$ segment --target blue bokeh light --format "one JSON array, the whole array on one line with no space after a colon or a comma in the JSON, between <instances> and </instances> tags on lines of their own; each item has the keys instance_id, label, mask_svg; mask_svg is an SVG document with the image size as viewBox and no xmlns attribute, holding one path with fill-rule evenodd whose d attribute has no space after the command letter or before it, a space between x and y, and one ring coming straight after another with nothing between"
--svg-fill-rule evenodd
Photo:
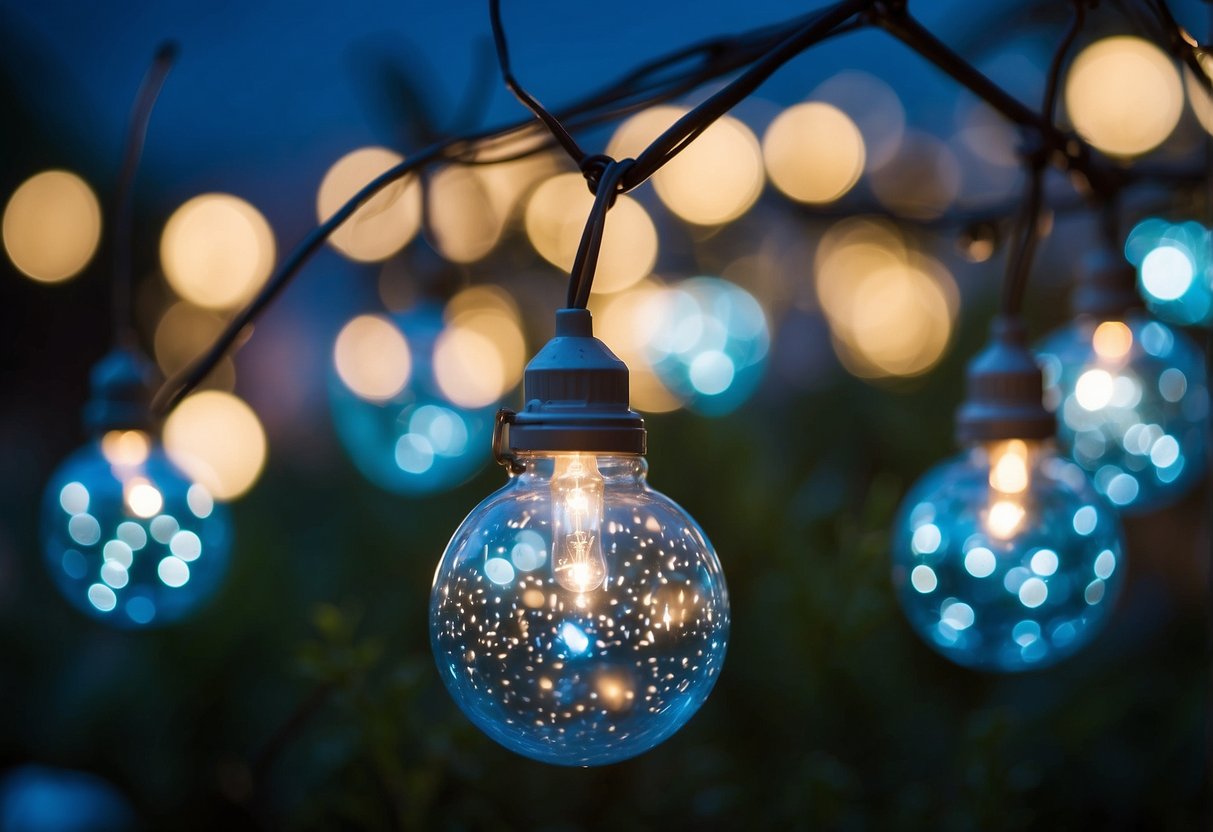
<instances>
[{"instance_id":1,"label":"blue bokeh light","mask_svg":"<svg viewBox=\"0 0 1213 832\"><path fill-rule=\"evenodd\" d=\"M425 303L391 318L408 344L411 366L407 381L400 391L386 400L369 400L352 391L330 363L329 398L334 428L345 450L360 472L375 485L399 494L421 494L441 492L460 485L481 470L487 462L497 404L471 409L455 405L443 394L435 378L433 362L435 344L444 326L442 305L435 303Z\"/></svg>"},{"instance_id":2,"label":"blue bokeh light","mask_svg":"<svg viewBox=\"0 0 1213 832\"><path fill-rule=\"evenodd\" d=\"M127 800L108 782L92 774L37 765L25 765L7 772L0 781L0 829L4 832L114 832L142 828Z\"/></svg>"},{"instance_id":3,"label":"blue bokeh light","mask_svg":"<svg viewBox=\"0 0 1213 832\"><path fill-rule=\"evenodd\" d=\"M753 394L764 374L770 345L770 335L766 316L757 300L739 286L719 278L698 277L683 281L663 291L660 300L660 320L646 346L648 360L658 379L690 409L708 416L723 415L737 408Z\"/></svg>"},{"instance_id":4,"label":"blue bokeh light","mask_svg":"<svg viewBox=\"0 0 1213 832\"><path fill-rule=\"evenodd\" d=\"M1092 488L1081 469L1044 448L1033 449L1020 473L1022 490L1011 497L992 488L992 449L979 447L937 466L916 483L902 503L892 529L893 581L903 608L915 632L933 649L959 665L982 670L1012 672L1050 665L1076 652L1104 626L1125 578L1124 549L1118 516Z\"/></svg>"},{"instance_id":5,"label":"blue bokeh light","mask_svg":"<svg viewBox=\"0 0 1213 832\"><path fill-rule=\"evenodd\" d=\"M1038 346L1038 359L1045 377L1045 404L1058 415L1058 441L1069 456L1091 474L1096 489L1121 511L1136 513L1152 511L1175 502L1203 477L1209 406L1205 364L1201 350L1184 333L1136 312L1119 321L1101 321L1083 316L1049 336Z\"/></svg>"},{"instance_id":6,"label":"blue bokeh light","mask_svg":"<svg viewBox=\"0 0 1213 832\"><path fill-rule=\"evenodd\" d=\"M42 519L45 562L58 588L75 607L105 623L124 628L142 628L175 622L197 611L214 595L227 572L232 533L228 510L170 460L158 442L140 431L111 431L71 455L50 478L43 501Z\"/></svg>"},{"instance_id":7,"label":"blue bokeh light","mask_svg":"<svg viewBox=\"0 0 1213 832\"><path fill-rule=\"evenodd\" d=\"M706 700L723 665L730 625L728 596L719 559L695 521L665 496L646 486L644 461L638 457L596 457L595 465L602 478L601 550L606 563L603 583L580 593L558 578L554 545L553 455L524 455L526 470L475 508L454 535L436 572L430 606L431 643L438 669L448 691L467 717L491 738L516 753L551 764L580 766L610 764L643 753L678 731Z\"/></svg>"},{"instance_id":8,"label":"blue bokeh light","mask_svg":"<svg viewBox=\"0 0 1213 832\"><path fill-rule=\"evenodd\" d=\"M1191 221L1175 224L1159 218L1149 218L1138 223L1127 236L1125 247L1126 258L1137 267L1140 291L1148 309L1163 320L1182 325L1213 325L1213 233L1199 222Z\"/></svg>"}]
</instances>

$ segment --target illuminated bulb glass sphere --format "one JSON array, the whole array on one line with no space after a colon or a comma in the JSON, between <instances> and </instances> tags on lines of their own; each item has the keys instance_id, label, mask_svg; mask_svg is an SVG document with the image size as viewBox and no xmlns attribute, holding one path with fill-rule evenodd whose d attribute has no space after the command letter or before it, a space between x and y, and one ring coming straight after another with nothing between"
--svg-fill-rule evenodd
<instances>
[{"instance_id":1,"label":"illuminated bulb glass sphere","mask_svg":"<svg viewBox=\"0 0 1213 832\"><path fill-rule=\"evenodd\" d=\"M1146 512L1173 502L1201 478L1204 467L1208 411L1205 364L1200 349L1181 332L1138 313L1117 320L1099 320L1085 315L1050 336L1037 349L1046 384L1045 402L1058 416L1058 436L1064 450L1093 477L1095 488L1116 506L1127 512Z\"/></svg>"},{"instance_id":2,"label":"illuminated bulb glass sphere","mask_svg":"<svg viewBox=\"0 0 1213 832\"><path fill-rule=\"evenodd\" d=\"M462 484L484 466L483 449L490 442L496 402L470 408L455 403L443 389L435 371L435 346L444 328L442 306L426 303L395 317L361 316L348 323L337 340L329 385L330 406L336 431L347 453L363 475L382 488L402 494L436 493Z\"/></svg>"},{"instance_id":3,"label":"illuminated bulb glass sphere","mask_svg":"<svg viewBox=\"0 0 1213 832\"><path fill-rule=\"evenodd\" d=\"M965 453L930 470L908 493L893 524L893 581L911 626L927 644L955 663L976 669L1010 672L1045 666L1071 655L1089 641L1105 623L1124 579L1123 545L1118 516L1094 490L1080 468L1058 456L1047 442L1011 440L976 444Z\"/></svg>"},{"instance_id":4,"label":"illuminated bulb glass sphere","mask_svg":"<svg viewBox=\"0 0 1213 832\"><path fill-rule=\"evenodd\" d=\"M720 561L703 533L687 512L645 483L647 466L642 456L574 453L522 454L523 471L474 509L455 533L437 569L431 603L431 642L444 683L464 713L491 738L519 754L548 763L581 766L611 763L643 753L672 735L699 709L713 687L724 659L731 618Z\"/></svg>"},{"instance_id":5,"label":"illuminated bulb glass sphere","mask_svg":"<svg viewBox=\"0 0 1213 832\"><path fill-rule=\"evenodd\" d=\"M168 458L160 444L147 433L136 430L110 430L69 457L51 477L44 495L42 523L46 563L59 589L75 607L104 622L121 628L139 628L175 622L200 609L215 592L226 574L232 529L225 506L216 503L205 487L191 479Z\"/></svg>"}]
</instances>

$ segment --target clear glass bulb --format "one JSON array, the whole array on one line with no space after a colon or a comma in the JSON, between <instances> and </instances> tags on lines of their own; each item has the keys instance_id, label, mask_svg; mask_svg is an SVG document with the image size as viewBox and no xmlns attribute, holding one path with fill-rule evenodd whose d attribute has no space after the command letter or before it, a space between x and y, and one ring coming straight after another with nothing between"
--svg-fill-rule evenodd
<instances>
[{"instance_id":1,"label":"clear glass bulb","mask_svg":"<svg viewBox=\"0 0 1213 832\"><path fill-rule=\"evenodd\" d=\"M928 645L959 665L987 670L1016 671L1049 665L1077 651L1103 627L1124 580L1123 538L1117 513L1096 493L1082 469L1057 455L1051 442L1013 440L975 445L965 453L932 469L909 490L893 525L893 581L910 624Z\"/></svg>"},{"instance_id":2,"label":"clear glass bulb","mask_svg":"<svg viewBox=\"0 0 1213 832\"><path fill-rule=\"evenodd\" d=\"M141 430L112 430L78 450L51 476L45 492L42 517L44 549L48 569L62 593L77 608L102 621L122 628L139 628L173 622L192 614L210 599L226 575L232 528L226 507L215 502L205 486L193 481L168 458L159 442Z\"/></svg>"},{"instance_id":3,"label":"clear glass bulb","mask_svg":"<svg viewBox=\"0 0 1213 832\"><path fill-rule=\"evenodd\" d=\"M533 759L561 765L597 765L623 760L648 750L680 729L705 701L719 674L726 650L730 619L728 596L719 560L700 528L684 510L645 483L646 464L641 457L571 453L521 455L524 470L473 510L454 535L437 569L431 600L431 641L439 671L452 697L474 724L503 746Z\"/></svg>"},{"instance_id":4,"label":"clear glass bulb","mask_svg":"<svg viewBox=\"0 0 1213 832\"><path fill-rule=\"evenodd\" d=\"M1129 513L1150 511L1175 502L1201 478L1204 468L1209 403L1204 359L1198 346L1181 332L1139 313L1120 320L1098 320L1085 315L1047 337L1036 350L1046 383L1045 404L1057 413L1061 447L1092 476L1096 489L1118 507Z\"/></svg>"}]
</instances>

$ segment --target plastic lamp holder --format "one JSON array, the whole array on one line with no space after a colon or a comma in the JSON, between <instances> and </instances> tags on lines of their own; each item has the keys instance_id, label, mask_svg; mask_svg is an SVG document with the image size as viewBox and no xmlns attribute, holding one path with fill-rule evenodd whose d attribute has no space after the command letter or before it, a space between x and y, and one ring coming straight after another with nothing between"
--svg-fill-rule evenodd
<instances>
[{"instance_id":1,"label":"plastic lamp holder","mask_svg":"<svg viewBox=\"0 0 1213 832\"><path fill-rule=\"evenodd\" d=\"M527 366L524 375L524 408L516 413L505 408L499 412L494 437L494 451L499 461L515 469L514 453L571 452L644 455L646 448L646 433L643 418L629 407L629 373L626 365L592 334L592 318L587 309L567 308L556 311L556 335L537 353Z\"/></svg>"},{"instance_id":2,"label":"plastic lamp holder","mask_svg":"<svg viewBox=\"0 0 1213 832\"><path fill-rule=\"evenodd\" d=\"M993 322L989 344L970 362L967 371L967 396L956 415L956 437L961 444L1012 439L1045 439L1053 436L1056 429L1056 418L1043 405L1043 378L1042 373L1026 343L1026 329L1021 319L1000 317Z\"/></svg>"}]
</instances>

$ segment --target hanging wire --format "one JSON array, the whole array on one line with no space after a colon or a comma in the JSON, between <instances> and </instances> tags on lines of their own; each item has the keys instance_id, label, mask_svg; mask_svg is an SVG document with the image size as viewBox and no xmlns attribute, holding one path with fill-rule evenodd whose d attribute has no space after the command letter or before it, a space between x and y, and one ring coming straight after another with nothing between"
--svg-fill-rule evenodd
<instances>
[{"instance_id":1,"label":"hanging wire","mask_svg":"<svg viewBox=\"0 0 1213 832\"><path fill-rule=\"evenodd\" d=\"M157 412L164 413L187 395L248 332L249 327L331 234L368 200L394 182L427 165L442 161L484 165L527 156L559 144L581 166L593 191L606 170L602 157L588 156L572 138L570 130L605 122L674 98L734 71L745 70L741 76L679 120L650 146L620 178L616 189L623 193L639 185L701 133L709 124L753 91L782 64L819 41L873 22L899 39L1017 125L1035 134L1042 145L1072 173L1081 175L1099 197L1108 198L1141 177L1107 163L1078 136L1061 131L1047 118L1019 101L953 51L907 13L904 2L893 0L846 0L779 25L761 27L741 35L708 40L651 61L548 118L539 102L520 88L510 66L499 18L499 0L492 0L500 64L510 86L539 121L520 121L431 145L370 182L331 217L308 234L246 308L239 313L203 356L164 385L154 401ZM481 156L485 144L535 135L536 144L502 157ZM1168 13L1162 20L1175 50L1182 50L1189 65L1196 60L1197 47L1187 40ZM569 286L575 300L585 281ZM540 124L552 137L539 139ZM1165 9L1163 0L1150 0ZM1030 255L1034 241L1025 244Z\"/></svg>"},{"instance_id":2,"label":"hanging wire","mask_svg":"<svg viewBox=\"0 0 1213 832\"><path fill-rule=\"evenodd\" d=\"M1019 243L1010 253L1003 285L1002 314L1009 317L1021 315L1032 263L1041 236L1040 229L1044 200L1044 177L1051 150L1042 139L1025 153L1027 176L1026 195L1018 226ZM1085 0L1072 0L1073 12L1070 25L1055 49L1046 79L1040 116L1049 132L1055 131L1054 118L1063 67L1067 56L1085 21Z\"/></svg>"},{"instance_id":3,"label":"hanging wire","mask_svg":"<svg viewBox=\"0 0 1213 832\"><path fill-rule=\"evenodd\" d=\"M132 311L134 182L144 146L151 114L164 82L176 59L178 48L176 43L168 40L159 47L143 78L130 115L122 162L114 192L113 215L114 230L111 238L112 260L112 299L113 335L116 345L130 345L135 339L131 318Z\"/></svg>"},{"instance_id":4,"label":"hanging wire","mask_svg":"<svg viewBox=\"0 0 1213 832\"><path fill-rule=\"evenodd\" d=\"M630 158L618 162L608 157L601 157L602 168L595 195L595 199L572 266L566 304L568 308L586 308L591 291L607 214L621 192L620 185L624 177L636 162Z\"/></svg>"},{"instance_id":5,"label":"hanging wire","mask_svg":"<svg viewBox=\"0 0 1213 832\"><path fill-rule=\"evenodd\" d=\"M549 112L519 84L512 72L507 41L505 35L500 12L500 0L489 0L490 19L499 66L506 86L547 128L572 159L580 165L587 155L560 121Z\"/></svg>"}]
</instances>

